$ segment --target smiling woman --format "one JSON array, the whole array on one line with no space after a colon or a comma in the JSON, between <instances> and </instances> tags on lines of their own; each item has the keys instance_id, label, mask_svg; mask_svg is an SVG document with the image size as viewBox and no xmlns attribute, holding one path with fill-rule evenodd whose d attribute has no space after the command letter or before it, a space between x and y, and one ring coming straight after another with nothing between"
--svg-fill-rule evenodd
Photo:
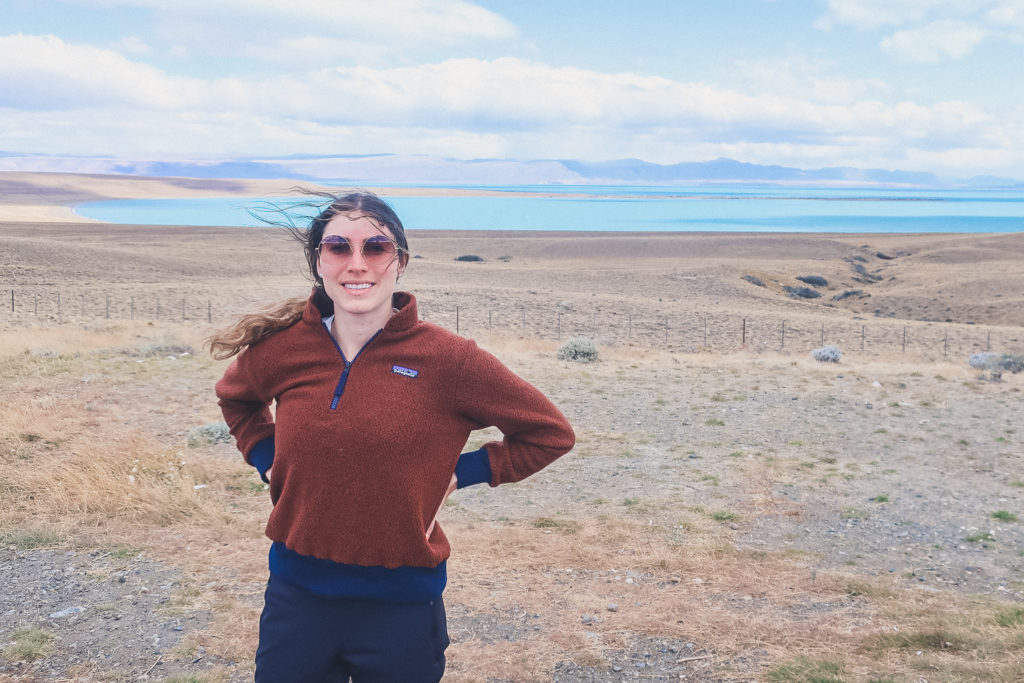
<instances>
[{"instance_id":1,"label":"smiling woman","mask_svg":"<svg viewBox=\"0 0 1024 683\"><path fill-rule=\"evenodd\" d=\"M525 479L573 448L575 436L564 416L547 398L474 343L418 318L415 296L395 289L410 258L403 223L387 203L367 192L338 196L316 195L326 203L306 228L289 228L303 246L314 287L310 298L286 301L272 311L242 317L234 327L209 339L212 352L219 358L235 357L216 387L224 417L244 457L269 485L273 508L265 531L271 540L270 571L256 657L256 681L352 680L357 681L437 681L443 676L448 639L443 600L450 544L437 520L442 505L456 489L485 482L492 486ZM472 431L494 426L503 436L474 451L462 452Z\"/></svg>"}]
</instances>

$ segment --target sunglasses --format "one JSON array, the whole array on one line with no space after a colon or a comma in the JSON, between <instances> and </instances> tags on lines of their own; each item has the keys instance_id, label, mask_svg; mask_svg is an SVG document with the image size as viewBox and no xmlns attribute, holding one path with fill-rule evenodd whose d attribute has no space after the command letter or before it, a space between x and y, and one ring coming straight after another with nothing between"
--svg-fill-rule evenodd
<instances>
[{"instance_id":1,"label":"sunglasses","mask_svg":"<svg viewBox=\"0 0 1024 683\"><path fill-rule=\"evenodd\" d=\"M377 235L368 238L363 242L359 250L364 261L368 264L374 266L380 266L391 263L404 250L391 239L382 235ZM317 249L321 262L325 265L337 265L346 264L351 259L355 252L355 246L345 237L338 235L329 235L324 237Z\"/></svg>"}]
</instances>

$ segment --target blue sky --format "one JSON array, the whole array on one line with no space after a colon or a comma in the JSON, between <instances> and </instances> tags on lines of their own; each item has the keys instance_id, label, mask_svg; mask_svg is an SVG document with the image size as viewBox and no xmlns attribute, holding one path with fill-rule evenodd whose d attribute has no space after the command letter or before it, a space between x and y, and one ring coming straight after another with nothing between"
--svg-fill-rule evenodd
<instances>
[{"instance_id":1,"label":"blue sky","mask_svg":"<svg viewBox=\"0 0 1024 683\"><path fill-rule=\"evenodd\" d=\"M751 163L817 168L835 166L929 171L958 176L989 174L1024 177L1024 0L635 0L631 3L575 0L289 0L0 0L0 151L175 160L303 154L421 154L462 159L486 158L603 160L632 157L663 164L728 157Z\"/></svg>"}]
</instances>

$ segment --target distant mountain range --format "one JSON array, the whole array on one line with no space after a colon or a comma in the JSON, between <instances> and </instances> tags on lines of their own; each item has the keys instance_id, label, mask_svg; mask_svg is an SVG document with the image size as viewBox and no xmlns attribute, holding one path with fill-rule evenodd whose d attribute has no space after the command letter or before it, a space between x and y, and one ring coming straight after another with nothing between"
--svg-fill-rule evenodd
<instances>
[{"instance_id":1,"label":"distant mountain range","mask_svg":"<svg viewBox=\"0 0 1024 683\"><path fill-rule=\"evenodd\" d=\"M604 161L480 159L462 160L416 155L379 154L375 155L297 156L266 158L241 158L226 160L167 161L98 157L38 155L0 152L0 171L20 171L191 177L196 178L280 178L360 184L393 184L543 185L548 184L666 185L711 183L774 184L849 186L959 187L1003 189L1024 189L1024 181L992 176L979 176L963 179L944 177L932 173L839 167L808 170L783 166L751 164L725 158L708 161L661 165L634 159Z\"/></svg>"}]
</instances>

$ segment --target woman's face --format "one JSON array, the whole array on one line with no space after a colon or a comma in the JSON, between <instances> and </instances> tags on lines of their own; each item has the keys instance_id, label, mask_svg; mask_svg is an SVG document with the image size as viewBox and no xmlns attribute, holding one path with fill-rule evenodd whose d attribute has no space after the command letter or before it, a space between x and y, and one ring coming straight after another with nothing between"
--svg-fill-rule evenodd
<instances>
[{"instance_id":1,"label":"woman's face","mask_svg":"<svg viewBox=\"0 0 1024 683\"><path fill-rule=\"evenodd\" d=\"M374 318L379 317L381 327L391 314L392 300L398 277L404 269L396 251L393 258L374 258L374 252L380 252L382 247L391 248L386 244L374 244L384 237L393 242L393 236L387 228L371 217L358 211L336 216L327 223L322 240L331 243L332 235L336 241L338 237L346 239L350 249L322 245L318 257L318 269L324 284L324 290L334 303L336 314ZM367 240L371 241L370 245L364 246Z\"/></svg>"}]
</instances>

